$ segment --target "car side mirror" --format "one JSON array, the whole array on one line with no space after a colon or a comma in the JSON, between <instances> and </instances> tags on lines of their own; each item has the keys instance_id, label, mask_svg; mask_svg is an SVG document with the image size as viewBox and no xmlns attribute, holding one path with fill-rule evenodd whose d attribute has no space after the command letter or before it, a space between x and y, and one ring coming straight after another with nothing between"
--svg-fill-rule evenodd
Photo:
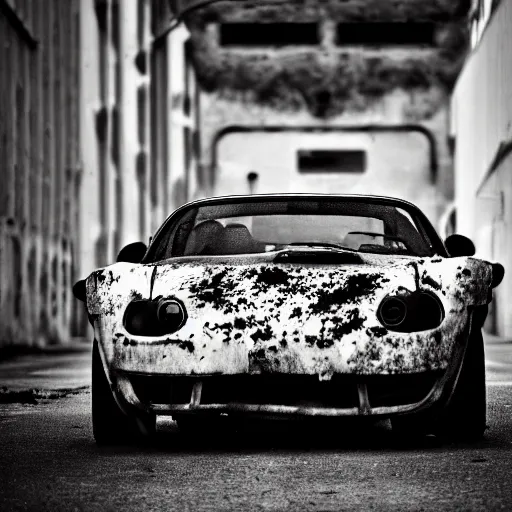
<instances>
[{"instance_id":1,"label":"car side mirror","mask_svg":"<svg viewBox=\"0 0 512 512\"><path fill-rule=\"evenodd\" d=\"M470 256L474 256L476 250L473 242L469 238L462 235L456 234L452 234L446 238L445 242L445 246L448 252L451 257Z\"/></svg>"},{"instance_id":2,"label":"car side mirror","mask_svg":"<svg viewBox=\"0 0 512 512\"><path fill-rule=\"evenodd\" d=\"M79 280L72 288L73 294L77 299L83 302L86 302L86 281L84 278L83 280Z\"/></svg>"},{"instance_id":3,"label":"car side mirror","mask_svg":"<svg viewBox=\"0 0 512 512\"><path fill-rule=\"evenodd\" d=\"M502 281L504 277L505 271L505 269L503 265L499 263L493 263L492 266L492 277L491 288L494 288L498 286Z\"/></svg>"},{"instance_id":4,"label":"car side mirror","mask_svg":"<svg viewBox=\"0 0 512 512\"><path fill-rule=\"evenodd\" d=\"M142 260L147 250L147 246L142 242L136 242L127 245L121 249L117 257L116 262L140 263Z\"/></svg>"}]
</instances>

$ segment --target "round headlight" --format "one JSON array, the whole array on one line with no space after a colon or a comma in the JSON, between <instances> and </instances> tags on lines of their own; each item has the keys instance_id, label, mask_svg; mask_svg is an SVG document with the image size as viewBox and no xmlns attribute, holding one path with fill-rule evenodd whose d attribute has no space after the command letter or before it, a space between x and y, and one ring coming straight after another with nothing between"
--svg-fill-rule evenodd
<instances>
[{"instance_id":1,"label":"round headlight","mask_svg":"<svg viewBox=\"0 0 512 512\"><path fill-rule=\"evenodd\" d=\"M124 317L124 325L129 334L146 336L157 335L154 310L150 307L150 303L146 300L135 300L128 304Z\"/></svg>"},{"instance_id":2,"label":"round headlight","mask_svg":"<svg viewBox=\"0 0 512 512\"><path fill-rule=\"evenodd\" d=\"M401 299L397 297L390 297L385 299L384 299L379 308L379 315L382 322L385 326L395 327L403 323L407 314L407 307L405 302Z\"/></svg>"},{"instance_id":3,"label":"round headlight","mask_svg":"<svg viewBox=\"0 0 512 512\"><path fill-rule=\"evenodd\" d=\"M180 329L186 321L186 312L182 303L175 299L163 299L158 302L157 309L157 317L159 322L168 334Z\"/></svg>"},{"instance_id":4,"label":"round headlight","mask_svg":"<svg viewBox=\"0 0 512 512\"><path fill-rule=\"evenodd\" d=\"M422 292L419 295L416 307L418 312L417 324L419 329L424 330L435 328L440 325L444 318L444 310L441 303L437 297L430 293Z\"/></svg>"}]
</instances>

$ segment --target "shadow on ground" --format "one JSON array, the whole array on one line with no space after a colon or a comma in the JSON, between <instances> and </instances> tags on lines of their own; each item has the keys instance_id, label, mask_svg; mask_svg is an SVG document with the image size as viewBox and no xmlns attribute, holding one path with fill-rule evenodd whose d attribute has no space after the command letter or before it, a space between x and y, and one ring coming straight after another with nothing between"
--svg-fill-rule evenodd
<instances>
[{"instance_id":1,"label":"shadow on ground","mask_svg":"<svg viewBox=\"0 0 512 512\"><path fill-rule=\"evenodd\" d=\"M133 446L93 447L105 455L125 453L146 452L211 454L220 453L307 452L411 452L436 452L496 449L511 451L511 444L506 440L487 435L482 441L469 443L450 441L433 436L409 437L399 436L392 432L389 421L382 421L375 424L366 424L358 422L347 422L337 425L327 425L297 422L291 424L266 422L250 423L234 428L230 426L225 429L181 431L174 422L169 420L159 426L157 434L151 439ZM476 463L487 461L483 455L471 461Z\"/></svg>"}]
</instances>

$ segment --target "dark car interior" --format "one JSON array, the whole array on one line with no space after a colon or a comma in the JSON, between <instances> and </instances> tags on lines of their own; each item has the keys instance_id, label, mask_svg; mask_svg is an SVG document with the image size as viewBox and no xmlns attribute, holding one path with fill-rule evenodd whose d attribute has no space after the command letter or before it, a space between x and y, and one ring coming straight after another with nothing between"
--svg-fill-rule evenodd
<instances>
[{"instance_id":1,"label":"dark car interior","mask_svg":"<svg viewBox=\"0 0 512 512\"><path fill-rule=\"evenodd\" d=\"M253 238L249 230L244 224L238 223L234 223L228 224L224 227L219 221L208 220L202 222L194 227L187 241L183 256L196 255L214 255L237 254L246 254L264 252L266 244Z\"/></svg>"},{"instance_id":2,"label":"dark car interior","mask_svg":"<svg viewBox=\"0 0 512 512\"><path fill-rule=\"evenodd\" d=\"M418 222L418 212L409 212L403 205L382 204L364 199L360 201L327 200L284 198L286 199L212 203L185 211L177 222L167 224L157 236L145 257L145 262L165 260L172 257L212 256L254 254L283 249L291 245L332 246L362 252L403 255L427 256L434 253L430 236L426 234L422 221Z\"/></svg>"},{"instance_id":3,"label":"dark car interior","mask_svg":"<svg viewBox=\"0 0 512 512\"><path fill-rule=\"evenodd\" d=\"M266 245L272 242L259 241L253 237L247 226L241 223L230 223L224 226L218 220L205 220L193 227L187 239L183 252L183 256L207 255L225 255L248 254L265 252ZM418 232L404 215L397 211L393 216L387 215L384 224L384 233L375 233L375 237L384 238L384 245L372 242L372 233L349 232L342 244L359 251L366 252L405 254L421 254L424 250L424 241ZM277 248L283 248L287 244L277 244ZM356 243L358 234L361 243Z\"/></svg>"}]
</instances>

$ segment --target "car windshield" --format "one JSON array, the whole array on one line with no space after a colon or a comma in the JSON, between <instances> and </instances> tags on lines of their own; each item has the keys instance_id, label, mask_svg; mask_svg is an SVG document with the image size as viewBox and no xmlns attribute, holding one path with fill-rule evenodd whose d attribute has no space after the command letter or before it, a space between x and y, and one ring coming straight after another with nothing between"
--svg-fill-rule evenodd
<instances>
[{"instance_id":1,"label":"car windshield","mask_svg":"<svg viewBox=\"0 0 512 512\"><path fill-rule=\"evenodd\" d=\"M163 228L156 238L156 260L179 256L237 255L262 253L303 246L329 250L348 250L369 253L424 256L432 254L431 244L422 227L407 211L393 204L372 203L368 200L311 200L305 199L257 201L247 199L240 203L199 205L185 212L177 222Z\"/></svg>"}]
</instances>

